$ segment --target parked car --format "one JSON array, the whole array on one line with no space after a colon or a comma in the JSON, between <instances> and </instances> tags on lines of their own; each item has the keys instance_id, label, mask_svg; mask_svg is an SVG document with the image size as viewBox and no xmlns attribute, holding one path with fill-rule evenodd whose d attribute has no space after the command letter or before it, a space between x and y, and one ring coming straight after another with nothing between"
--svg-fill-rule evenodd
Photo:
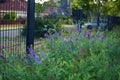
<instances>
[{"instance_id":1,"label":"parked car","mask_svg":"<svg viewBox=\"0 0 120 80\"><path fill-rule=\"evenodd\" d=\"M97 28L98 28L97 23L97 21L90 21L92 22L85 23L84 26L85 27L88 29ZM100 20L99 23L99 28L103 28L102 29L106 28L107 24L107 21L103 20Z\"/></svg>"}]
</instances>

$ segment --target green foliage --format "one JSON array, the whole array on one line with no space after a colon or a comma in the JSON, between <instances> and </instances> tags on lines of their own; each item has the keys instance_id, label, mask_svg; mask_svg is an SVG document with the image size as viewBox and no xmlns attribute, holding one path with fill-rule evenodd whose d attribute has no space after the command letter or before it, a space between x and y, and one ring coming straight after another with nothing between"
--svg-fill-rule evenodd
<instances>
[{"instance_id":1,"label":"green foliage","mask_svg":"<svg viewBox=\"0 0 120 80\"><path fill-rule=\"evenodd\" d=\"M37 13L37 17L40 17L40 13L42 13L48 4L48 2L44 2L43 4L36 3L35 6L35 12Z\"/></svg>"},{"instance_id":2,"label":"green foliage","mask_svg":"<svg viewBox=\"0 0 120 80\"><path fill-rule=\"evenodd\" d=\"M10 16L11 15L7 14L2 18L5 20L10 20Z\"/></svg>"},{"instance_id":3,"label":"green foliage","mask_svg":"<svg viewBox=\"0 0 120 80\"><path fill-rule=\"evenodd\" d=\"M9 12L11 13L7 13L3 18L5 20L16 20L16 16L17 17L15 12Z\"/></svg>"},{"instance_id":4,"label":"green foliage","mask_svg":"<svg viewBox=\"0 0 120 80\"><path fill-rule=\"evenodd\" d=\"M119 10L120 4L119 6L120 2L119 0L114 0L116 1L113 0L109 1L107 0L103 7L103 11L105 15L106 14L116 16L120 16L120 12Z\"/></svg>"},{"instance_id":5,"label":"green foliage","mask_svg":"<svg viewBox=\"0 0 120 80\"><path fill-rule=\"evenodd\" d=\"M0 60L0 71L1 79L4 80L119 80L120 78L120 59L119 61L120 55L118 55L120 51L120 47L118 43L120 42L120 37L116 37L116 32L107 32L106 36L100 33L96 33L93 35L92 35L87 31L82 31L80 34L76 32L70 31L70 32L66 37L63 33L60 35L57 33L54 34L48 37L48 39L44 39L45 41L45 43L42 48L39 49L35 51L37 57L39 57L41 63L39 64L36 63L30 54L28 54L30 59L32 59L32 64L29 60L29 59L24 57L23 50L20 50L23 52L19 54L15 54L7 53L4 49L3 51L6 56L6 60ZM5 71L4 72L5 75L1 74L4 73L1 71ZM45 49L44 51L42 50Z\"/></svg>"},{"instance_id":6,"label":"green foliage","mask_svg":"<svg viewBox=\"0 0 120 80\"><path fill-rule=\"evenodd\" d=\"M73 24L73 21L71 17L67 15L57 15L56 18L58 18L58 23L63 24Z\"/></svg>"},{"instance_id":7,"label":"green foliage","mask_svg":"<svg viewBox=\"0 0 120 80\"><path fill-rule=\"evenodd\" d=\"M61 29L61 23L56 19L48 18L50 19L41 19L37 18L35 19L35 23L34 32L35 38L44 37L44 34L49 32L47 31L49 30L53 30L60 31ZM27 26L25 26L22 33L23 36L26 36Z\"/></svg>"},{"instance_id":8,"label":"green foliage","mask_svg":"<svg viewBox=\"0 0 120 80\"><path fill-rule=\"evenodd\" d=\"M102 15L107 15L120 16L120 11L119 10L120 4L119 6L120 2L119 0L70 0L70 6L71 4L72 8L77 9L83 9L84 13L92 12L94 13L98 12L98 9Z\"/></svg>"}]
</instances>

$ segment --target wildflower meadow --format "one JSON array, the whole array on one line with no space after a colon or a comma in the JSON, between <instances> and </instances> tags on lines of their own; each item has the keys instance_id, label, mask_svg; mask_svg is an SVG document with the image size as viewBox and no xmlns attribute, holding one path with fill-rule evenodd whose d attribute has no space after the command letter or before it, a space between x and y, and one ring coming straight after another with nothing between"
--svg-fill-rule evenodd
<instances>
[{"instance_id":1,"label":"wildflower meadow","mask_svg":"<svg viewBox=\"0 0 120 80\"><path fill-rule=\"evenodd\" d=\"M45 42L43 46L35 50L31 49L33 48L28 48L29 52L29 54L24 52L24 48L22 49L20 54L14 53L15 54L9 53L4 49L3 50L4 54L6 54L5 58L0 58L0 80L120 80L120 45L119 47L120 41L120 36L119 32L115 31L109 31L111 32L106 31L102 34L101 32L94 32L94 34L88 30L86 30L78 29L76 32L71 29L68 34L63 31L59 32L60 33L55 32L54 34L46 33L45 34L45 38L43 39Z\"/></svg>"}]
</instances>

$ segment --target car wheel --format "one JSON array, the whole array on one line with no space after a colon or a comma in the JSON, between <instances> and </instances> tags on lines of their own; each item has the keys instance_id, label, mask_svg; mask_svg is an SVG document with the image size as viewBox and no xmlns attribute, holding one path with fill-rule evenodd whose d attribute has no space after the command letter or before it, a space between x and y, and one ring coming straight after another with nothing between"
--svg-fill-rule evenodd
<instances>
[{"instance_id":1,"label":"car wheel","mask_svg":"<svg viewBox=\"0 0 120 80\"><path fill-rule=\"evenodd\" d=\"M92 27L93 26L89 25L88 24L87 29L92 29Z\"/></svg>"}]
</instances>

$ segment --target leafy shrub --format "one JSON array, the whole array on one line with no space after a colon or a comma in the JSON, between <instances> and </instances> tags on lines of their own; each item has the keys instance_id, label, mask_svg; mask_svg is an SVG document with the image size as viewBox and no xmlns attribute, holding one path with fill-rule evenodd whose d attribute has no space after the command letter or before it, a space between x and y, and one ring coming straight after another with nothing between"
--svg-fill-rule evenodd
<instances>
[{"instance_id":1,"label":"leafy shrub","mask_svg":"<svg viewBox=\"0 0 120 80\"><path fill-rule=\"evenodd\" d=\"M0 61L0 71L1 79L4 80L120 80L120 59L119 61L120 55L117 54L120 52L119 45L120 38L118 37L113 37L117 34L113 32L108 33L106 36L98 33L95 33L95 35L90 35L92 34L88 31L84 32L80 32L80 30L73 32L71 29L69 36L64 36L64 35L61 31L61 35L60 35L56 32L52 35L47 37L47 39L45 39L45 43L42 48L38 49L39 50L34 51L31 49L29 49L30 54L23 54L23 50L21 50L22 52L21 54L13 55L11 53L7 53L4 49L4 54L7 54L5 62L1 60ZM45 49L44 51L42 50Z\"/></svg>"},{"instance_id":2,"label":"leafy shrub","mask_svg":"<svg viewBox=\"0 0 120 80\"><path fill-rule=\"evenodd\" d=\"M11 12L10 15L10 20L16 20L17 16L15 12Z\"/></svg>"},{"instance_id":3,"label":"leafy shrub","mask_svg":"<svg viewBox=\"0 0 120 80\"><path fill-rule=\"evenodd\" d=\"M61 23L60 25L59 22L58 23L56 19L36 19L35 21L34 34L36 38L43 37L44 37L44 34L49 32L47 31L49 30L53 30L53 29L57 31L60 31L61 27ZM22 35L26 36L27 26L25 26L23 30Z\"/></svg>"},{"instance_id":4,"label":"leafy shrub","mask_svg":"<svg viewBox=\"0 0 120 80\"><path fill-rule=\"evenodd\" d=\"M10 20L10 16L11 15L7 14L2 18L5 20Z\"/></svg>"},{"instance_id":5,"label":"leafy shrub","mask_svg":"<svg viewBox=\"0 0 120 80\"><path fill-rule=\"evenodd\" d=\"M11 13L7 13L3 18L5 20L16 20L17 16L15 12L9 12Z\"/></svg>"},{"instance_id":6,"label":"leafy shrub","mask_svg":"<svg viewBox=\"0 0 120 80\"><path fill-rule=\"evenodd\" d=\"M101 34L97 34L93 36L92 37L88 30L86 33L80 33L80 35L75 33L71 32L72 34L71 35L66 37L62 36L61 36L58 38L57 39L58 35L53 35L48 41L48 45L46 45L49 55L49 68L48 70L51 76L52 75L55 79L59 80L63 79L64 80L119 80L120 77L118 69L119 71L120 69L119 57L120 48L118 44L120 40L119 40L120 38L112 38L116 35L113 33L113 34L106 37L105 36ZM46 74L48 73L47 71Z\"/></svg>"}]
</instances>

